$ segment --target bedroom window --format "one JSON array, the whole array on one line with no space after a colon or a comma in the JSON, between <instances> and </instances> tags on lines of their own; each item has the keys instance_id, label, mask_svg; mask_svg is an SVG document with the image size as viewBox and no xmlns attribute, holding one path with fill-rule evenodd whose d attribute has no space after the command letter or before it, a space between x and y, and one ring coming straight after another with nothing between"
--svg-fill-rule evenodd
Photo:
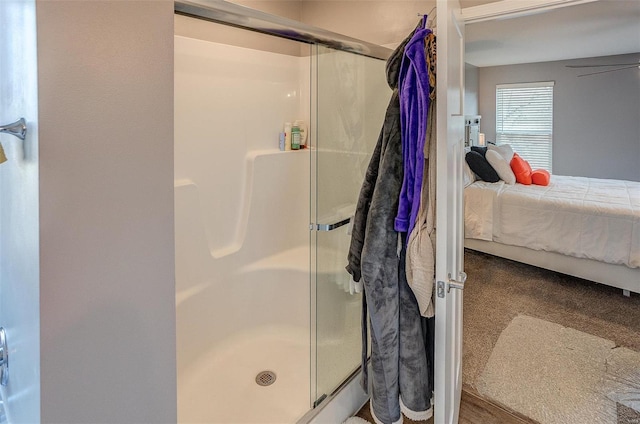
<instances>
[{"instance_id":1,"label":"bedroom window","mask_svg":"<svg viewBox=\"0 0 640 424\"><path fill-rule=\"evenodd\" d=\"M497 145L510 144L515 152L528 161L533 169L545 169L551 173L552 170L553 106L553 92L554 82L536 82L538 83L501 84L496 86L496 141Z\"/></svg>"}]
</instances>

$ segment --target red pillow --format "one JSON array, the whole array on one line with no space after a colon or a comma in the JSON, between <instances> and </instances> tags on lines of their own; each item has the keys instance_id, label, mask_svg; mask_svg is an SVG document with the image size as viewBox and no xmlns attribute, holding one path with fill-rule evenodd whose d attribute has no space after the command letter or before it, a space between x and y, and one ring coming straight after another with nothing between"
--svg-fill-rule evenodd
<instances>
[{"instance_id":1,"label":"red pillow","mask_svg":"<svg viewBox=\"0 0 640 424\"><path fill-rule=\"evenodd\" d=\"M527 161L523 159L515 152L510 164L511 168L514 173L516 177L516 182L527 185L532 185L532 176L531 178L532 171L531 167Z\"/></svg>"},{"instance_id":2,"label":"red pillow","mask_svg":"<svg viewBox=\"0 0 640 424\"><path fill-rule=\"evenodd\" d=\"M548 186L550 179L550 174L547 170L541 169L537 169L533 171L532 170L531 176L532 184L544 186Z\"/></svg>"}]
</instances>

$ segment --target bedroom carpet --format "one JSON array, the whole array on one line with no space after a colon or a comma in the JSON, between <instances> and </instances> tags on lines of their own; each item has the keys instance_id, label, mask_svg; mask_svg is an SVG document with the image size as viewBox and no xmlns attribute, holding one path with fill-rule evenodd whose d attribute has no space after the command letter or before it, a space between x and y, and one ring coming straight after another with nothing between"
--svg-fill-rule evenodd
<instances>
[{"instance_id":1,"label":"bedroom carpet","mask_svg":"<svg viewBox=\"0 0 640 424\"><path fill-rule=\"evenodd\" d=\"M549 328L564 327L586 335L582 338L604 339L608 346L637 354L640 350L640 295L632 293L631 297L624 297L621 290L470 250L465 250L465 270L468 275L464 299L463 381L467 390L477 393L483 388L483 373L488 366L493 352L503 331L520 315L548 322ZM618 406L619 423L626 423L625 414L632 414L623 403ZM545 339L543 333L538 342L549 344L552 338ZM563 397L561 389L557 396Z\"/></svg>"}]
</instances>

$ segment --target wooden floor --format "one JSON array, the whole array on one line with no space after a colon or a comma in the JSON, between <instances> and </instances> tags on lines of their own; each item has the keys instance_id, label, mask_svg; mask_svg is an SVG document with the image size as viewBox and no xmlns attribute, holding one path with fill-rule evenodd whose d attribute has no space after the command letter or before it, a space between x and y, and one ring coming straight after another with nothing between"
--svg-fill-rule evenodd
<instances>
[{"instance_id":1,"label":"wooden floor","mask_svg":"<svg viewBox=\"0 0 640 424\"><path fill-rule=\"evenodd\" d=\"M463 390L462 397L459 424L537 424L537 422L522 416L510 412L497 405L487 401L471 391Z\"/></svg>"},{"instance_id":2,"label":"wooden floor","mask_svg":"<svg viewBox=\"0 0 640 424\"><path fill-rule=\"evenodd\" d=\"M479 396L471 391L465 389L462 393L462 398L460 411L459 424L538 424L535 421L519 416L483 399ZM355 415L373 423L374 423L370 413L369 402ZM426 421L413 421L405 418L403 422L411 424L433 424L433 418Z\"/></svg>"}]
</instances>

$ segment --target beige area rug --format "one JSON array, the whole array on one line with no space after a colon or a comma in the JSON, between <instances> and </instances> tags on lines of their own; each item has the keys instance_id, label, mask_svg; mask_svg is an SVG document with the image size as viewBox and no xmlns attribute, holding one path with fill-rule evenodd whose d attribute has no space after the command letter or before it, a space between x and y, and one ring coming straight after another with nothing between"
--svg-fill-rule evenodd
<instances>
[{"instance_id":1,"label":"beige area rug","mask_svg":"<svg viewBox=\"0 0 640 424\"><path fill-rule=\"evenodd\" d=\"M476 388L481 395L544 424L595 423L619 424L636 423L634 415L640 411L640 353L618 346L612 341L526 315L517 315L501 333L486 366L476 382Z\"/></svg>"},{"instance_id":2,"label":"beige area rug","mask_svg":"<svg viewBox=\"0 0 640 424\"><path fill-rule=\"evenodd\" d=\"M622 290L478 252L465 249L465 267L468 277L464 292L463 381L468 390L475 391L477 380L484 369L501 333L517 315L526 315L554 323L615 342L619 346L640 352L640 295L635 293L628 297L622 296Z\"/></svg>"}]
</instances>

